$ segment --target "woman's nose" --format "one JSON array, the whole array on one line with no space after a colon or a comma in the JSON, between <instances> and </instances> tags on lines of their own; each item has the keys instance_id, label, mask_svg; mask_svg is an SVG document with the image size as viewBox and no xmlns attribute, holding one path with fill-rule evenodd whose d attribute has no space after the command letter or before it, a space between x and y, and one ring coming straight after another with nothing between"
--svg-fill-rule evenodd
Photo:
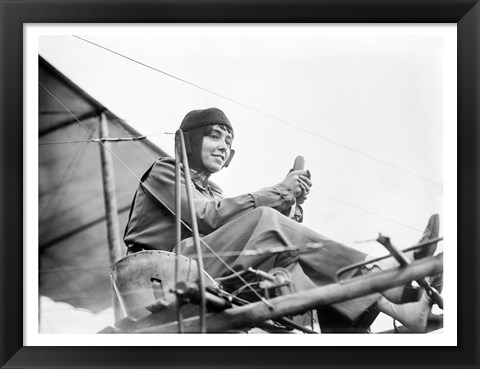
<instances>
[{"instance_id":1,"label":"woman's nose","mask_svg":"<svg viewBox=\"0 0 480 369\"><path fill-rule=\"evenodd\" d=\"M224 142L220 142L218 148L221 150L226 151L228 149L228 145Z\"/></svg>"}]
</instances>

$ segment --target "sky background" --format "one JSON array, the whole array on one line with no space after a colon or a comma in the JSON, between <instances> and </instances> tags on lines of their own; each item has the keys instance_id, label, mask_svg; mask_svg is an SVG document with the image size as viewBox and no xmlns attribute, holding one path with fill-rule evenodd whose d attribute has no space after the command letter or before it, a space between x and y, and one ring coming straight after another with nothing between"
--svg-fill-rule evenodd
<instances>
[{"instance_id":1,"label":"sky background","mask_svg":"<svg viewBox=\"0 0 480 369\"><path fill-rule=\"evenodd\" d=\"M402 248L414 244L420 237L431 214L439 213L443 236L444 194L445 142L450 139L457 142L453 134L445 135L445 127L455 125L456 114L445 116L447 86L445 76L456 71L446 63L448 52L455 52L451 42L446 49L446 34L455 37L456 29L448 26L429 27L385 26L299 26L162 25L164 26L52 27L43 31L38 39L38 53L89 94L168 153L173 154L173 137L164 132L174 132L187 112L194 109L217 107L225 112L235 129L234 147L236 154L231 166L212 176L213 181L222 187L226 196L241 194L279 183L290 169L297 154L304 156L314 184L304 208L304 224L322 234L374 255L385 254L384 248L372 240L380 233L389 236L394 244ZM457 160L451 155L446 160Z\"/></svg>"},{"instance_id":2,"label":"sky background","mask_svg":"<svg viewBox=\"0 0 480 369\"><path fill-rule=\"evenodd\" d=\"M83 89L167 152L173 154L173 137L162 133L175 131L185 114L190 110L215 106L223 110L230 119L235 129L234 147L237 153L231 167L212 177L229 197L279 183L291 167L297 154L304 156L314 184L311 195L305 205L305 224L328 236L348 243L375 238L380 231L400 246L408 246L418 239L430 215L442 212L443 178L443 46L442 37L433 35L346 35L324 34L321 27L271 28L223 27L221 31L213 27L171 27L158 28L158 33L114 35L74 34L99 46L94 45L71 35L40 37L39 53ZM139 64L99 47L104 47L144 64ZM218 94L213 94L172 77L176 77Z\"/></svg>"}]
</instances>

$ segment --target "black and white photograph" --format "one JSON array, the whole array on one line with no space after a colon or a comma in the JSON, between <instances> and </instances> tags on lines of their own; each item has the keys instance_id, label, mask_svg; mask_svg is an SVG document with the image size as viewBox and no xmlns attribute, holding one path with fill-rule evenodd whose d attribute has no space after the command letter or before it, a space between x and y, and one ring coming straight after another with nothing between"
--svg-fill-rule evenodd
<instances>
[{"instance_id":1,"label":"black and white photograph","mask_svg":"<svg viewBox=\"0 0 480 369\"><path fill-rule=\"evenodd\" d=\"M25 221L30 230L26 238L26 342L33 345L258 345L451 346L456 344L457 304L457 158L456 25L260 24L67 25L37 24L26 27L26 84L27 198L32 210Z\"/></svg>"}]
</instances>

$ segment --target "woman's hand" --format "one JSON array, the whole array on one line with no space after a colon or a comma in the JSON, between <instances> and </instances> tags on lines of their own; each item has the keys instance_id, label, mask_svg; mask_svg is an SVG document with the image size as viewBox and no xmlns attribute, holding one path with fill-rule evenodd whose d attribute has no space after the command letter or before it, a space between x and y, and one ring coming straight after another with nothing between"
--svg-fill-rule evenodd
<instances>
[{"instance_id":1,"label":"woman's hand","mask_svg":"<svg viewBox=\"0 0 480 369\"><path fill-rule=\"evenodd\" d=\"M297 170L295 171L290 171L285 178L281 183L287 187L292 190L294 198L297 199L297 203L302 204L306 199L306 197L310 191L310 187L312 186L312 182L310 178L310 172L303 170Z\"/></svg>"}]
</instances>

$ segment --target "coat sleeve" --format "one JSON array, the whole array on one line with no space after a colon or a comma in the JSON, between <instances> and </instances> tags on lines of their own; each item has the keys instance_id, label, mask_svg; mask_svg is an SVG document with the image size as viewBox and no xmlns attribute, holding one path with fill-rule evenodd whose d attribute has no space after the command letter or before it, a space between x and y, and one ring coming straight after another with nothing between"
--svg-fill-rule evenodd
<instances>
[{"instance_id":1,"label":"coat sleeve","mask_svg":"<svg viewBox=\"0 0 480 369\"><path fill-rule=\"evenodd\" d=\"M259 206L266 206L274 208L278 210L283 210L293 204L293 192L282 184L274 186L262 189L258 191L229 198L223 198L219 196L212 199L206 196L199 191L192 185L192 191L197 222L200 233L207 234L218 228L239 216ZM175 165L173 159L158 159L144 183L152 193L156 196L171 210L175 210ZM182 220L191 225L191 220L187 197L184 177L182 172L181 184L182 200L181 204Z\"/></svg>"}]
</instances>

